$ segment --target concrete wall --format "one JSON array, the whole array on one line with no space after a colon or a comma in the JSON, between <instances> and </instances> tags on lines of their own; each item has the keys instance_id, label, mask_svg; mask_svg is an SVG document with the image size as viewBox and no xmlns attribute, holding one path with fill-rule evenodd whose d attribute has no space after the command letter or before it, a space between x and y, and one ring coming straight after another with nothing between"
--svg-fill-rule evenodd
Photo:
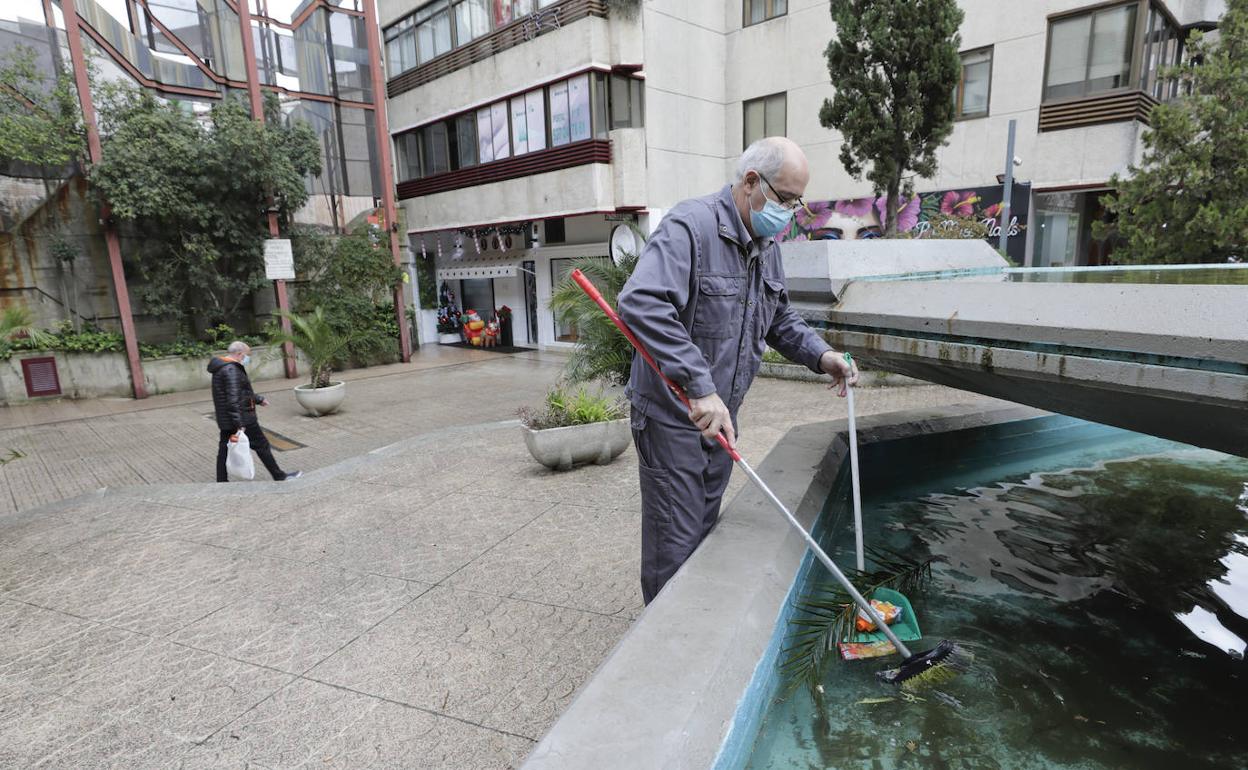
<instances>
[{"instance_id":1,"label":"concrete wall","mask_svg":"<svg viewBox=\"0 0 1248 770\"><path fill-rule=\"evenodd\" d=\"M0 406L47 400L47 398L31 399L27 397L20 360L50 356L55 357L63 398L132 397L129 370L124 353L76 353L33 351L13 355L10 359L0 362ZM212 380L206 370L207 358L166 357L143 361L144 377L148 393L152 395L207 388ZM247 372L253 381L276 379L285 377L279 348L258 347L253 349L252 360ZM306 368L306 361L300 353L300 366ZM299 379L291 382L299 385L303 380Z\"/></svg>"}]
</instances>

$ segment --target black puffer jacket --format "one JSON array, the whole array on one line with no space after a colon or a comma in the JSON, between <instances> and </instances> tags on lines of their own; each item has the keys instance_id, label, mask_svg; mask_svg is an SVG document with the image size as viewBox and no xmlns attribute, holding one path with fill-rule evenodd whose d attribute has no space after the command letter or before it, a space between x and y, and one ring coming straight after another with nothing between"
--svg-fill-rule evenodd
<instances>
[{"instance_id":1,"label":"black puffer jacket","mask_svg":"<svg viewBox=\"0 0 1248 770\"><path fill-rule=\"evenodd\" d=\"M239 363L231 359L216 357L209 362L207 369L212 376L212 393L215 411L216 421L220 430L236 431L240 428L257 424L256 405L256 397L244 367Z\"/></svg>"}]
</instances>

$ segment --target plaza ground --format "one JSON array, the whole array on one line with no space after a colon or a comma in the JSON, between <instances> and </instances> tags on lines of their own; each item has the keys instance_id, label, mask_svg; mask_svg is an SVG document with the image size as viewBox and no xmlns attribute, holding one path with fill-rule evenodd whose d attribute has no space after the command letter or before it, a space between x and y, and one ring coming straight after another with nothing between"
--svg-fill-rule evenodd
<instances>
[{"instance_id":1,"label":"plaza ground","mask_svg":"<svg viewBox=\"0 0 1248 770\"><path fill-rule=\"evenodd\" d=\"M558 355L532 353L510 355L442 348L420 351L413 363L349 372L349 398L342 413L316 420L299 414L286 380L260 384L274 403L260 414L265 427L291 442L277 457L283 466L310 472L299 481L213 484L216 433L208 391L130 401L67 402L0 409L0 454L16 448L25 456L0 467L0 767L385 767L502 768L516 767L642 610L638 580L639 510L635 456L631 449L612 464L552 474L529 458L513 418L518 406L537 403L564 363ZM742 409L740 449L759 461L791 426L844 417L844 404L819 384L759 379ZM935 386L862 389L857 400L863 414L989 399ZM728 495L744 483L737 473Z\"/></svg>"}]
</instances>

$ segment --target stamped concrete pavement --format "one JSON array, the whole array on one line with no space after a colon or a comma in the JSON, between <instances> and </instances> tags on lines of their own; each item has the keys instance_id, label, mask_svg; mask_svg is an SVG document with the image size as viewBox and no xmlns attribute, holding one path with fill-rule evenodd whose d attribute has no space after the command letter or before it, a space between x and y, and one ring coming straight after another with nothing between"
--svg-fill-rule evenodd
<instances>
[{"instance_id":1,"label":"stamped concrete pavement","mask_svg":"<svg viewBox=\"0 0 1248 770\"><path fill-rule=\"evenodd\" d=\"M302 466L315 469L304 479L284 484L132 483L0 515L0 767L250 768L323 767L507 768L517 766L642 609L638 583L639 508L633 451L611 464L552 474L531 461L509 416L558 376L558 359L478 354L472 360L383 375L370 385L352 383L352 408L340 415L304 422L279 400L265 424L308 445ZM95 434L99 454L115 435L152 443L169 461L158 481L208 480L201 403L182 404L53 422L70 436ZM791 425L843 416L843 404L816 384L761 380L742 413L741 450L759 461ZM971 395L936 387L863 389L857 402L864 413L973 400ZM13 429L51 477L76 464L72 454L41 444L58 433L30 424Z\"/></svg>"}]
</instances>

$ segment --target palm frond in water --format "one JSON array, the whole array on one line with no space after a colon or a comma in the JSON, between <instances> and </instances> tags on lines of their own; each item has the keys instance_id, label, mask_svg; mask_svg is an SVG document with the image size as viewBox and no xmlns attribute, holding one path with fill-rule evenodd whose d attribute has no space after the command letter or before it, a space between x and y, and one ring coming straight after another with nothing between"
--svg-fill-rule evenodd
<instances>
[{"instance_id":1,"label":"palm frond in water","mask_svg":"<svg viewBox=\"0 0 1248 770\"><path fill-rule=\"evenodd\" d=\"M779 667L785 683L786 696L803 683L808 685L817 703L822 704L822 683L828 660L836 656L837 644L852 639L857 608L852 599L838 583L816 583L805 596L798 597ZM865 571L846 569L845 574L868 599L876 589L886 588L909 594L922 590L931 579L931 559L919 561L885 548L867 548L868 562L875 566Z\"/></svg>"}]
</instances>

